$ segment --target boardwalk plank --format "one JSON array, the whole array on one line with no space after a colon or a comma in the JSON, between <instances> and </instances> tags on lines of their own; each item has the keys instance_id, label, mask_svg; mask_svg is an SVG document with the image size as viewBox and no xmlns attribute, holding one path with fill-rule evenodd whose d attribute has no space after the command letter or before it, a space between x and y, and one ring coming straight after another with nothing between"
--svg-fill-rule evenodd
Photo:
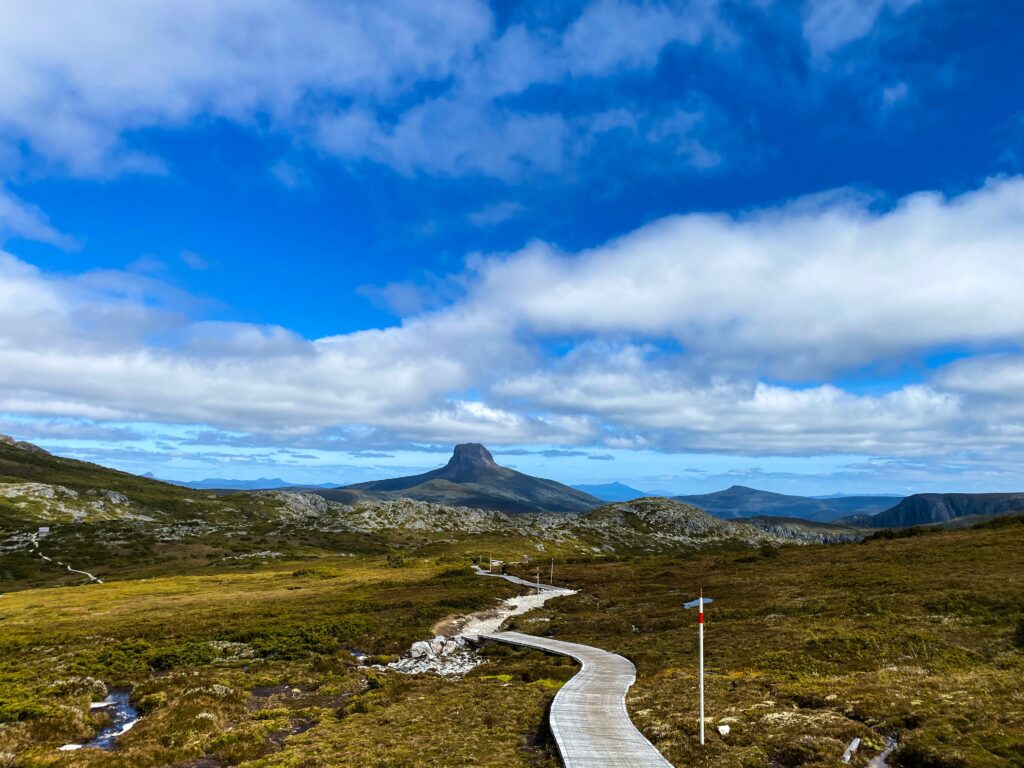
<instances>
[{"instance_id":1,"label":"boardwalk plank","mask_svg":"<svg viewBox=\"0 0 1024 768\"><path fill-rule=\"evenodd\" d=\"M550 723L565 768L673 768L670 764L631 722L625 704L625 694L635 680L635 666L622 656L590 646L512 632L481 634L480 639L527 647L574 658L582 664L582 670L560 689L552 703Z\"/></svg>"}]
</instances>

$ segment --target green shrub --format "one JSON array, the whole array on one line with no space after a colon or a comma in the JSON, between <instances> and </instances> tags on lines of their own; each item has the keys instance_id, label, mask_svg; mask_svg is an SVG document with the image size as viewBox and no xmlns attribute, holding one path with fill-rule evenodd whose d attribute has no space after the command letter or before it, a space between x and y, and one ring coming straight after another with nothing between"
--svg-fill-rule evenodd
<instances>
[{"instance_id":1,"label":"green shrub","mask_svg":"<svg viewBox=\"0 0 1024 768\"><path fill-rule=\"evenodd\" d=\"M313 567L295 570L291 575L294 578L303 578L305 577L321 579L328 579L337 578L340 574L336 571L328 568L320 567Z\"/></svg>"},{"instance_id":2,"label":"green shrub","mask_svg":"<svg viewBox=\"0 0 1024 768\"><path fill-rule=\"evenodd\" d=\"M147 656L147 663L153 670L165 671L181 667L186 667L212 663L217 657L217 653L209 643L201 642L192 642L170 649L154 651Z\"/></svg>"},{"instance_id":3,"label":"green shrub","mask_svg":"<svg viewBox=\"0 0 1024 768\"><path fill-rule=\"evenodd\" d=\"M166 704L168 697L167 693L163 691L158 691L144 696L139 699L137 706L140 712L144 714L148 713Z\"/></svg>"},{"instance_id":4,"label":"green shrub","mask_svg":"<svg viewBox=\"0 0 1024 768\"><path fill-rule=\"evenodd\" d=\"M966 761L958 755L943 754L929 747L911 743L900 748L894 755L894 763L902 768L962 768L966 765Z\"/></svg>"},{"instance_id":5,"label":"green shrub","mask_svg":"<svg viewBox=\"0 0 1024 768\"><path fill-rule=\"evenodd\" d=\"M875 532L861 540L861 543L866 543L874 541L912 538L924 535L936 534L946 532L941 527L935 526L915 526L901 529L882 529Z\"/></svg>"}]
</instances>

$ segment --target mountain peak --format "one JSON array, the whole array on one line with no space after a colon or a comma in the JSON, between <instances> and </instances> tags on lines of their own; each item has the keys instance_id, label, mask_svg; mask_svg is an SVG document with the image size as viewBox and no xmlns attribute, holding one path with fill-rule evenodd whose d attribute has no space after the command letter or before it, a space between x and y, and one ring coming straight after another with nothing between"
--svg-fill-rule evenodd
<instances>
[{"instance_id":1,"label":"mountain peak","mask_svg":"<svg viewBox=\"0 0 1024 768\"><path fill-rule=\"evenodd\" d=\"M452 457L447 464L447 469L458 470L485 467L498 467L492 455L486 447L478 443L456 444Z\"/></svg>"},{"instance_id":2,"label":"mountain peak","mask_svg":"<svg viewBox=\"0 0 1024 768\"><path fill-rule=\"evenodd\" d=\"M348 499L354 493L377 498L408 498L453 506L461 506L511 512L583 512L601 506L598 498L552 480L533 477L499 465L484 445L477 443L456 444L450 460L445 466L423 474L361 483L319 493L327 498L344 493Z\"/></svg>"}]
</instances>

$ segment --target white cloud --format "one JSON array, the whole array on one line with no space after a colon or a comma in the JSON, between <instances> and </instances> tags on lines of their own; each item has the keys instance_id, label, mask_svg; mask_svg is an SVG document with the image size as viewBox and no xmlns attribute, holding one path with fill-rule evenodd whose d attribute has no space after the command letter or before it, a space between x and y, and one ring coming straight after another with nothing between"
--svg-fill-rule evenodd
<instances>
[{"instance_id":1,"label":"white cloud","mask_svg":"<svg viewBox=\"0 0 1024 768\"><path fill-rule=\"evenodd\" d=\"M649 68L656 63L662 49L671 42L695 45L719 25L716 2L695 2L679 5L657 2L627 3L620 0L597 0L586 7L578 18L568 28L563 39L563 47L569 70L574 76L598 75L620 67Z\"/></svg>"},{"instance_id":2,"label":"white cloud","mask_svg":"<svg viewBox=\"0 0 1024 768\"><path fill-rule=\"evenodd\" d=\"M1014 342L1024 336L1024 303L1019 300L1019 287L1024 284L1024 178L992 181L980 189L949 200L934 194L910 195L888 212L875 214L861 199L828 196L738 217L695 214L664 219L595 249L569 257L539 242L512 256L478 262L478 282L470 292L482 306L502 306L519 322L539 334L624 334L676 339L693 359L707 361L711 370L818 378L860 365L907 356L942 345L984 345L998 341Z\"/></svg>"},{"instance_id":3,"label":"white cloud","mask_svg":"<svg viewBox=\"0 0 1024 768\"><path fill-rule=\"evenodd\" d=\"M513 401L526 401L549 412L570 415L586 414L622 436L675 451L710 451L749 454L814 454L840 452L853 453L932 454L947 430L963 418L958 397L923 386L907 386L881 396L854 395L829 384L797 389L755 381L718 378L702 384L677 371L660 369L640 358L629 360L620 355L607 357L603 364L557 372L543 371L500 383L494 392Z\"/></svg>"},{"instance_id":4,"label":"white cloud","mask_svg":"<svg viewBox=\"0 0 1024 768\"><path fill-rule=\"evenodd\" d=\"M303 109L303 99L319 93L360 94L386 99L412 82L448 76L456 60L469 54L491 31L490 9L479 0L444 0L428 3L395 0L373 3L344 2L327 4L308 0L158 0L144 3L122 0L95 3L84 0L12 0L5 4L0 40L0 130L13 140L25 139L35 151L79 174L103 175L126 165L131 169L147 161L120 146L127 132L147 127L180 126L203 114L245 122L262 112L289 122Z\"/></svg>"},{"instance_id":5,"label":"white cloud","mask_svg":"<svg viewBox=\"0 0 1024 768\"><path fill-rule=\"evenodd\" d=\"M907 100L909 92L909 86L905 81L901 81L890 86L883 88L881 94L882 105L884 109L889 110Z\"/></svg>"},{"instance_id":6,"label":"white cloud","mask_svg":"<svg viewBox=\"0 0 1024 768\"><path fill-rule=\"evenodd\" d=\"M189 250L184 250L178 255L182 262L192 269L202 271L209 268L209 263L201 256Z\"/></svg>"},{"instance_id":7,"label":"white cloud","mask_svg":"<svg viewBox=\"0 0 1024 768\"><path fill-rule=\"evenodd\" d=\"M408 110L393 124L381 124L368 110L350 111L320 120L318 139L323 147L340 158L350 161L369 159L392 167L403 174L411 175L418 171L445 176L480 175L514 179L525 170L555 172L561 169L568 132L566 121L559 114L528 114L506 109L489 102L462 97L446 95L422 103Z\"/></svg>"},{"instance_id":8,"label":"white cloud","mask_svg":"<svg viewBox=\"0 0 1024 768\"><path fill-rule=\"evenodd\" d=\"M1016 407L1018 417L1024 417L1024 354L1000 354L982 356L960 360L946 367L941 373L939 380L944 387L955 392L984 397L990 401L985 406L989 409L997 406L992 401L1001 401L1005 406Z\"/></svg>"},{"instance_id":9,"label":"white cloud","mask_svg":"<svg viewBox=\"0 0 1024 768\"><path fill-rule=\"evenodd\" d=\"M815 58L825 57L851 42L867 36L882 14L888 12L898 16L922 0L807 0L804 4L803 33Z\"/></svg>"},{"instance_id":10,"label":"white cloud","mask_svg":"<svg viewBox=\"0 0 1024 768\"><path fill-rule=\"evenodd\" d=\"M24 202L0 186L0 242L6 236L15 236L35 241L47 243L68 250L75 249L78 245L75 239L56 230L49 223L45 214L36 207Z\"/></svg>"},{"instance_id":11,"label":"white cloud","mask_svg":"<svg viewBox=\"0 0 1024 768\"><path fill-rule=\"evenodd\" d=\"M576 77L608 77L620 71L650 69L664 47L674 41L689 45L726 34L716 16L717 0L700 0L680 6L657 2L629 3L601 0L586 4L565 30L514 26L499 31L489 6L481 0L354 2L323 3L316 0L154 0L142 4L131 0L12 0L5 4L0 34L0 146L28 146L36 160L85 176L166 171L161 159L141 152L132 139L136 132L151 128L180 129L203 117L223 118L246 126L260 122L349 162L368 158L404 173L479 174L509 178L525 169L558 172L566 155L567 121L558 111L534 112L515 109L502 101L539 84L564 83ZM276 173L289 185L298 178L286 165L277 165Z\"/></svg>"},{"instance_id":12,"label":"white cloud","mask_svg":"<svg viewBox=\"0 0 1024 768\"><path fill-rule=\"evenodd\" d=\"M477 258L436 310L416 310L396 326L310 340L284 328L207 320L210 308L150 276L93 271L71 278L49 275L8 254L0 254L0 413L115 421L150 421L283 435L296 444L341 430L351 446L479 440L501 444L545 443L786 455L829 453L898 456L1017 456L1024 451L1024 373L1019 341L1024 338L1024 309L1018 295L1024 276L1024 179L1001 179L956 198L917 194L882 212L856 196L832 194L738 217L695 215L666 219L599 247L569 256L540 243L503 257ZM975 354L917 382L866 394L839 386L844 370L923 358L938 348ZM984 354L997 346L1018 351L998 356ZM553 355L552 340L570 351Z\"/></svg>"},{"instance_id":13,"label":"white cloud","mask_svg":"<svg viewBox=\"0 0 1024 768\"><path fill-rule=\"evenodd\" d=\"M471 213L467 216L468 220L476 226L482 227L491 226L502 223L514 218L526 210L524 205L513 201L507 201L487 206Z\"/></svg>"}]
</instances>

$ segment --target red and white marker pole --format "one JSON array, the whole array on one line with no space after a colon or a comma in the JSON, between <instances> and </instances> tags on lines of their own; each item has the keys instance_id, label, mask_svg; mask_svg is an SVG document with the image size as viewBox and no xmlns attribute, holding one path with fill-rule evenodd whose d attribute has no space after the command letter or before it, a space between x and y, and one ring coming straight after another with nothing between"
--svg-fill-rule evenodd
<instances>
[{"instance_id":1,"label":"red and white marker pole","mask_svg":"<svg viewBox=\"0 0 1024 768\"><path fill-rule=\"evenodd\" d=\"M704 662L704 605L714 601L711 597L705 598L701 588L698 599L687 602L683 605L684 609L698 608L699 671L699 686L700 744L704 746L705 740Z\"/></svg>"},{"instance_id":2,"label":"red and white marker pole","mask_svg":"<svg viewBox=\"0 0 1024 768\"><path fill-rule=\"evenodd\" d=\"M703 596L701 592L698 603L699 667L699 698L700 734L700 744L704 746L705 740L705 723L704 700L704 619Z\"/></svg>"}]
</instances>

